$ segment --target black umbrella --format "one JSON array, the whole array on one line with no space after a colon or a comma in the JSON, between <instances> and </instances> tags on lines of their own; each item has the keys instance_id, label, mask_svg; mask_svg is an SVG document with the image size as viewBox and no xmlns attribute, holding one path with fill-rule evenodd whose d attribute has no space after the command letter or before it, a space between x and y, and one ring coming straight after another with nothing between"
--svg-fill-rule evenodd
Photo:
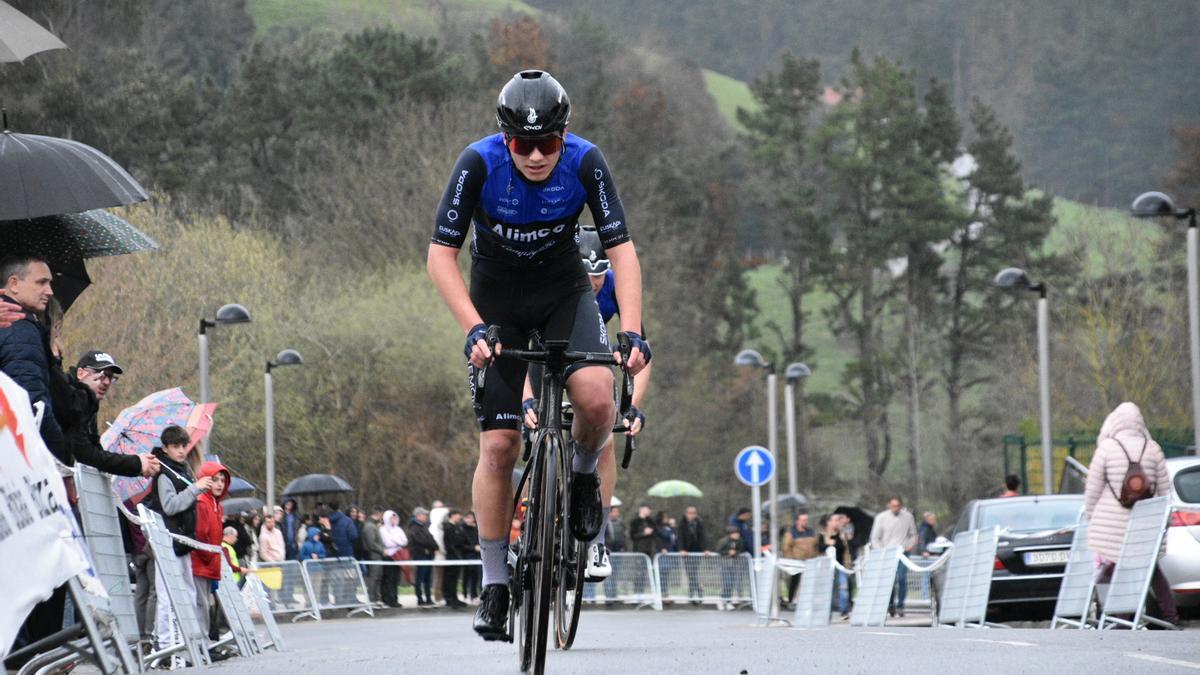
<instances>
[{"instance_id":1,"label":"black umbrella","mask_svg":"<svg viewBox=\"0 0 1200 675\"><path fill-rule=\"evenodd\" d=\"M793 515L797 514L808 509L809 505L808 499L802 493L785 493L777 496L778 509L781 513L790 510ZM770 503L768 499L762 506L762 512L764 515L769 513L770 509Z\"/></svg>"},{"instance_id":2,"label":"black umbrella","mask_svg":"<svg viewBox=\"0 0 1200 675\"><path fill-rule=\"evenodd\" d=\"M345 480L335 475L329 474L308 474L292 481L283 489L282 496L296 496L333 493L351 492L355 489Z\"/></svg>"},{"instance_id":3,"label":"black umbrella","mask_svg":"<svg viewBox=\"0 0 1200 675\"><path fill-rule=\"evenodd\" d=\"M231 497L237 497L252 496L257 489L255 485L244 479L238 476L233 476L230 481L230 484L227 490L227 494Z\"/></svg>"},{"instance_id":4,"label":"black umbrella","mask_svg":"<svg viewBox=\"0 0 1200 675\"><path fill-rule=\"evenodd\" d=\"M91 282L83 261L90 258L127 254L160 248L155 241L126 221L102 209L95 209L84 213L55 215L32 219L11 220L0 222L0 250L32 253L45 257L55 276L52 289L65 310Z\"/></svg>"},{"instance_id":5,"label":"black umbrella","mask_svg":"<svg viewBox=\"0 0 1200 675\"><path fill-rule=\"evenodd\" d=\"M94 148L76 141L60 138L10 132L5 118L4 131L0 135L0 206L0 220L26 219L130 204L148 199L148 195L142 186L113 160Z\"/></svg>"},{"instance_id":6,"label":"black umbrella","mask_svg":"<svg viewBox=\"0 0 1200 675\"><path fill-rule=\"evenodd\" d=\"M224 510L227 515L232 515L244 512L260 513L264 505L263 501L255 497L249 496L242 497L231 497L222 501L222 505Z\"/></svg>"},{"instance_id":7,"label":"black umbrella","mask_svg":"<svg viewBox=\"0 0 1200 675\"><path fill-rule=\"evenodd\" d=\"M865 545L869 542L871 529L873 525L874 516L858 506L840 506L833 512L836 514L843 514L848 516L854 528L854 535L851 541L852 548L857 549Z\"/></svg>"}]
</instances>

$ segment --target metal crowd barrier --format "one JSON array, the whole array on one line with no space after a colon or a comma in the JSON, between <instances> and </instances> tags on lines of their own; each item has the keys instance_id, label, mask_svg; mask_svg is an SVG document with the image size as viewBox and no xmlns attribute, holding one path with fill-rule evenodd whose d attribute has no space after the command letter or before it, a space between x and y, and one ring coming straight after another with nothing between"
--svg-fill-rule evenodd
<instances>
[{"instance_id":1,"label":"metal crowd barrier","mask_svg":"<svg viewBox=\"0 0 1200 675\"><path fill-rule=\"evenodd\" d=\"M71 578L66 582L68 595L78 609L81 623L8 655L10 657L28 650L39 651L18 671L18 675L35 672L39 674L48 673L68 672L76 665L85 659L94 661L103 673L115 673L120 667L127 673L142 673L139 662L133 656L110 611L107 598L86 588L93 579L84 573ZM107 650L110 641L115 655Z\"/></svg>"},{"instance_id":2,"label":"metal crowd barrier","mask_svg":"<svg viewBox=\"0 0 1200 675\"><path fill-rule=\"evenodd\" d=\"M614 572L603 583L588 583L584 585L583 601L589 603L615 603L632 604L638 607L650 607L656 610L663 610L663 605L658 573L655 564L648 555L642 553L626 552L612 552L609 559Z\"/></svg>"},{"instance_id":3,"label":"metal crowd barrier","mask_svg":"<svg viewBox=\"0 0 1200 675\"><path fill-rule=\"evenodd\" d=\"M793 625L798 628L814 628L828 626L831 620L834 582L834 559L827 556L819 556L806 560L801 575L793 619Z\"/></svg>"},{"instance_id":4,"label":"metal crowd barrier","mask_svg":"<svg viewBox=\"0 0 1200 675\"><path fill-rule=\"evenodd\" d=\"M885 624L902 552L900 547L869 550L861 560L861 570L858 593L851 611L850 622L851 626L881 626Z\"/></svg>"},{"instance_id":5,"label":"metal crowd barrier","mask_svg":"<svg viewBox=\"0 0 1200 675\"><path fill-rule=\"evenodd\" d=\"M294 622L307 617L320 621L321 617L314 590L300 562L295 559L276 562L259 561L252 566L271 599L269 612L276 615L295 614L290 621Z\"/></svg>"},{"instance_id":6,"label":"metal crowd barrier","mask_svg":"<svg viewBox=\"0 0 1200 675\"><path fill-rule=\"evenodd\" d=\"M704 604L730 603L739 604L754 603L754 590L753 559L745 553L732 557L701 553L661 553L655 555L653 565L661 594L661 602L698 602ZM643 554L618 553L610 556L643 556Z\"/></svg>"},{"instance_id":7,"label":"metal crowd barrier","mask_svg":"<svg viewBox=\"0 0 1200 675\"><path fill-rule=\"evenodd\" d=\"M941 594L937 624L952 624L960 627L971 626L982 627L986 625L986 614L995 557L998 543L999 528L994 527L984 530L974 530L958 533L955 537L944 588Z\"/></svg>"},{"instance_id":8,"label":"metal crowd barrier","mask_svg":"<svg viewBox=\"0 0 1200 675\"><path fill-rule=\"evenodd\" d=\"M1145 615L1146 598L1159 553L1170 512L1170 503L1168 495L1137 502L1133 507L1129 518L1119 560L1116 564L1112 579L1103 603L1103 611L1098 624L1099 629L1109 629L1122 626L1134 629L1144 629L1148 623L1171 627L1168 623ZM1133 619L1129 620L1115 616L1133 614Z\"/></svg>"},{"instance_id":9,"label":"metal crowd barrier","mask_svg":"<svg viewBox=\"0 0 1200 675\"><path fill-rule=\"evenodd\" d=\"M141 639L133 593L129 578L129 569L122 538L120 518L109 480L92 467L77 463L74 468L79 510L87 544L91 551L94 568L109 597L109 603L119 629L128 642L136 643Z\"/></svg>"},{"instance_id":10,"label":"metal crowd barrier","mask_svg":"<svg viewBox=\"0 0 1200 675\"><path fill-rule=\"evenodd\" d=\"M352 558L326 558L305 560L300 564L309 589L314 592L312 596L317 612L338 609L348 609L348 617L360 612L374 616L374 610L365 585L359 562Z\"/></svg>"},{"instance_id":11,"label":"metal crowd barrier","mask_svg":"<svg viewBox=\"0 0 1200 675\"><path fill-rule=\"evenodd\" d=\"M265 588L257 574L247 574L246 586L250 591L256 609L263 622L270 640L260 644L263 649L272 648L279 652L283 651L285 647L281 633L275 620L272 608L273 604L269 598Z\"/></svg>"},{"instance_id":12,"label":"metal crowd barrier","mask_svg":"<svg viewBox=\"0 0 1200 675\"><path fill-rule=\"evenodd\" d=\"M233 641L240 655L248 657L262 652L255 627L240 593L240 589L233 577L231 568L222 553L220 560L221 580L217 587L216 594L218 606L230 630L231 636L213 645L214 647L224 644L229 640Z\"/></svg>"},{"instance_id":13,"label":"metal crowd barrier","mask_svg":"<svg viewBox=\"0 0 1200 675\"><path fill-rule=\"evenodd\" d=\"M174 552L171 535L167 530L160 515L138 504L138 516L148 543L154 554L156 568L159 573L157 578L163 581L164 585L155 585L159 604L167 599L178 630L176 634L182 641L150 654L148 658L154 659L172 655L180 650L187 651L192 666L211 665L206 634L196 613L195 599L191 590L184 582L181 566Z\"/></svg>"},{"instance_id":14,"label":"metal crowd barrier","mask_svg":"<svg viewBox=\"0 0 1200 675\"><path fill-rule=\"evenodd\" d=\"M1083 629L1090 625L1089 618L1092 609L1095 584L1094 554L1087 549L1088 524L1084 522L1076 526L1050 626L1053 630L1061 625Z\"/></svg>"}]
</instances>

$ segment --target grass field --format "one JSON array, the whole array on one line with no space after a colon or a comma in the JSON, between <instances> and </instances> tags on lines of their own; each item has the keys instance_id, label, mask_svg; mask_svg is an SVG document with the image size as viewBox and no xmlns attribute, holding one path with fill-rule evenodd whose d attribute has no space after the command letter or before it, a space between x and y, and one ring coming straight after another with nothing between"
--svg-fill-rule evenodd
<instances>
[{"instance_id":1,"label":"grass field","mask_svg":"<svg viewBox=\"0 0 1200 675\"><path fill-rule=\"evenodd\" d=\"M738 107L754 110L758 108L747 83L708 69L704 69L703 73L708 91L716 101L718 109L730 124L736 128L740 128L737 122L736 111Z\"/></svg>"}]
</instances>

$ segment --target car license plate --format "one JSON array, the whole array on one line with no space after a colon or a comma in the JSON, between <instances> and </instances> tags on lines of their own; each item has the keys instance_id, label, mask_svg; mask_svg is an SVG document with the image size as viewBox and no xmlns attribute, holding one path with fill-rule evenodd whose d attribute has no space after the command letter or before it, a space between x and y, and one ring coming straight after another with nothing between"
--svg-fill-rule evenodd
<instances>
[{"instance_id":1,"label":"car license plate","mask_svg":"<svg viewBox=\"0 0 1200 675\"><path fill-rule=\"evenodd\" d=\"M1026 565L1036 566L1041 565L1058 565L1065 564L1068 560L1069 551L1065 550L1052 550L1050 551L1036 551L1024 553L1024 561Z\"/></svg>"}]
</instances>

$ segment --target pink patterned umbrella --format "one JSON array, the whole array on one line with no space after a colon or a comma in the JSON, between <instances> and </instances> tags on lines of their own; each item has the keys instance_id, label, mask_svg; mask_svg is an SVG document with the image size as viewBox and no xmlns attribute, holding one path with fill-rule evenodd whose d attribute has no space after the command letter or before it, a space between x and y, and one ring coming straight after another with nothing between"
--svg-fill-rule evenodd
<instances>
[{"instance_id":1,"label":"pink patterned umbrella","mask_svg":"<svg viewBox=\"0 0 1200 675\"><path fill-rule=\"evenodd\" d=\"M191 436L190 449L212 430L212 416L217 404L213 403L197 405L185 396L179 387L149 394L136 404L122 411L101 438L101 443L106 450L125 454L135 454L148 453L158 446L162 431L168 426L175 425L188 429ZM149 488L149 480L141 477L119 477L114 482L114 489L121 501L133 498L138 501Z\"/></svg>"}]
</instances>

